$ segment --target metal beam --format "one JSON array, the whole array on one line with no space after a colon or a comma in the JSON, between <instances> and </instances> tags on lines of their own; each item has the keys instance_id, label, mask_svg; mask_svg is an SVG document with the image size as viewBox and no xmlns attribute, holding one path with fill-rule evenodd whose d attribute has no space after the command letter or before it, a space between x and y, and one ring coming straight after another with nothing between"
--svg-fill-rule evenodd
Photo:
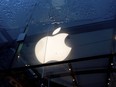
<instances>
[{"instance_id":1,"label":"metal beam","mask_svg":"<svg viewBox=\"0 0 116 87\"><path fill-rule=\"evenodd\" d=\"M96 69L82 70L78 70L74 71L75 75L79 75L90 74L103 73L107 73L108 71L108 69L103 68L99 69L101 68L96 68ZM63 77L70 76L70 73L68 72L64 73L54 74L47 76L45 76L52 79L57 78ZM113 70L112 69L112 71L113 71Z\"/></svg>"},{"instance_id":2,"label":"metal beam","mask_svg":"<svg viewBox=\"0 0 116 87\"><path fill-rule=\"evenodd\" d=\"M68 63L69 69L71 75L73 80L74 86L75 87L75 86L78 87L78 83L77 79L75 75L75 73L71 64L72 63Z\"/></svg>"},{"instance_id":3,"label":"metal beam","mask_svg":"<svg viewBox=\"0 0 116 87\"><path fill-rule=\"evenodd\" d=\"M105 59L106 57L106 59L110 57L111 56L116 56L116 52L115 54L107 54L94 56L88 57L80 58L69 60L67 60L59 62L48 63L35 65L27 66L16 68L7 69L3 70L0 70L0 73L5 72L3 73L7 72L18 71L27 69L38 68L48 66L57 65L71 63L78 62L92 60L101 59Z\"/></svg>"},{"instance_id":4,"label":"metal beam","mask_svg":"<svg viewBox=\"0 0 116 87\"><path fill-rule=\"evenodd\" d=\"M74 71L75 75L79 75L90 74L103 73L107 73L109 70L105 68L101 68L100 70L100 68L96 68L96 69L82 70L78 70ZM70 73L68 72L64 73L54 74L46 76L47 77L51 79L63 77L70 76ZM111 72L116 72L116 69L111 69Z\"/></svg>"},{"instance_id":5,"label":"metal beam","mask_svg":"<svg viewBox=\"0 0 116 87\"><path fill-rule=\"evenodd\" d=\"M106 87L109 87L110 79L109 81L112 70L112 65L111 65L113 62L113 56L110 56L109 59L109 61L107 69L108 69L107 74L106 83Z\"/></svg>"}]
</instances>

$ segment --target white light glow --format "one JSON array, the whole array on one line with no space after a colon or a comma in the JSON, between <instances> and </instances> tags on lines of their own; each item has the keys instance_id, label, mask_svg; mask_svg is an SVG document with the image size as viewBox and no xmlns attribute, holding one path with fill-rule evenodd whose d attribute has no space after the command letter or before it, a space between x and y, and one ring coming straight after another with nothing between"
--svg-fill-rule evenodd
<instances>
[{"instance_id":1,"label":"white light glow","mask_svg":"<svg viewBox=\"0 0 116 87\"><path fill-rule=\"evenodd\" d=\"M72 49L65 44L65 38L69 35L66 33L60 33L62 34L58 34L54 36L47 36L39 40L40 41L36 44L35 49L35 54L38 60L42 63L46 63L53 60L54 62L54 60L57 61L62 61L67 57L71 50ZM56 30L55 34L59 32L59 30L58 31ZM61 28L57 28L59 29Z\"/></svg>"},{"instance_id":2,"label":"white light glow","mask_svg":"<svg viewBox=\"0 0 116 87\"><path fill-rule=\"evenodd\" d=\"M24 66L29 66L27 64Z\"/></svg>"},{"instance_id":3,"label":"white light glow","mask_svg":"<svg viewBox=\"0 0 116 87\"><path fill-rule=\"evenodd\" d=\"M75 81L75 79L72 80Z\"/></svg>"},{"instance_id":4,"label":"white light glow","mask_svg":"<svg viewBox=\"0 0 116 87\"><path fill-rule=\"evenodd\" d=\"M20 58L19 54L18 57L19 58Z\"/></svg>"},{"instance_id":5,"label":"white light glow","mask_svg":"<svg viewBox=\"0 0 116 87\"><path fill-rule=\"evenodd\" d=\"M53 35L57 34L61 29L61 27L57 28L52 34Z\"/></svg>"},{"instance_id":6,"label":"white light glow","mask_svg":"<svg viewBox=\"0 0 116 87\"><path fill-rule=\"evenodd\" d=\"M116 34L114 38L116 41Z\"/></svg>"},{"instance_id":7,"label":"white light glow","mask_svg":"<svg viewBox=\"0 0 116 87\"><path fill-rule=\"evenodd\" d=\"M110 64L113 65L113 63Z\"/></svg>"}]
</instances>

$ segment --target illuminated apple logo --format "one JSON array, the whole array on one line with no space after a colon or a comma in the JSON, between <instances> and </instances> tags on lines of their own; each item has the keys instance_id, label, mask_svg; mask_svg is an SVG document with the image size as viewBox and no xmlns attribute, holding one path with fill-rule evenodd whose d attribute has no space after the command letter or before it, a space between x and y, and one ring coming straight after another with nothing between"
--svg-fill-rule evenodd
<instances>
[{"instance_id":1,"label":"illuminated apple logo","mask_svg":"<svg viewBox=\"0 0 116 87\"><path fill-rule=\"evenodd\" d=\"M69 54L71 50L71 47L68 47L65 43L65 38L69 35L67 33L63 33L57 34L61 29L61 27L57 28L52 34L54 36L47 36L43 38L38 41L35 47L35 54L38 60L42 63L46 63L50 61L63 61Z\"/></svg>"}]
</instances>

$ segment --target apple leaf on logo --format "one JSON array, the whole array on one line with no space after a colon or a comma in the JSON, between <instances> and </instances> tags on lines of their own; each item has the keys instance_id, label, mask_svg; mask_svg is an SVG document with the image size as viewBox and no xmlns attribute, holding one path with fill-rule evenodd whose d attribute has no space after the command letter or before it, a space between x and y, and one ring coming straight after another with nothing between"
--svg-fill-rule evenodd
<instances>
[{"instance_id":1,"label":"apple leaf on logo","mask_svg":"<svg viewBox=\"0 0 116 87\"><path fill-rule=\"evenodd\" d=\"M57 34L61 29L61 27L58 27L60 28L55 29L52 34L53 35Z\"/></svg>"}]
</instances>

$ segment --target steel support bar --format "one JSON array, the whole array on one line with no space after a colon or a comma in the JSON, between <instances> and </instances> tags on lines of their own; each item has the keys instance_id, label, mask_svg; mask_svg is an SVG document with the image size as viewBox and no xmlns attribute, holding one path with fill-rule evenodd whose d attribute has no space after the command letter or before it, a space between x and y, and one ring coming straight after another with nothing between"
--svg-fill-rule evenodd
<instances>
[{"instance_id":1,"label":"steel support bar","mask_svg":"<svg viewBox=\"0 0 116 87\"><path fill-rule=\"evenodd\" d=\"M106 58L106 59L110 57L111 56L116 56L116 52L115 54L107 54L94 56L88 57L80 58L69 60L59 62L47 63L43 64L33 65L21 67L8 69L2 70L0 70L0 74L2 72L7 72L18 71L27 69L38 68L48 66L57 65L71 63L83 61L94 60L98 59L102 59Z\"/></svg>"},{"instance_id":2,"label":"steel support bar","mask_svg":"<svg viewBox=\"0 0 116 87\"><path fill-rule=\"evenodd\" d=\"M112 70L112 65L111 65L113 62L113 56L110 56L109 59L108 67L107 76L106 83L106 87L109 87L109 85L110 79L109 81Z\"/></svg>"},{"instance_id":3,"label":"steel support bar","mask_svg":"<svg viewBox=\"0 0 116 87\"><path fill-rule=\"evenodd\" d=\"M82 70L74 71L75 75L79 75L90 74L103 73L107 73L108 71L109 70L104 68L102 69L96 69L86 70ZM68 72L64 73L54 74L47 76L45 76L51 79L63 77L70 76L70 73ZM111 72L116 72L116 69L111 69Z\"/></svg>"},{"instance_id":4,"label":"steel support bar","mask_svg":"<svg viewBox=\"0 0 116 87\"><path fill-rule=\"evenodd\" d=\"M76 71L78 70L74 71L75 75L81 75L86 74L90 74L103 73L107 73L108 71L108 69L103 69L105 68L101 69L97 68L96 69L84 70L80 70ZM70 76L70 73L68 72L64 73L54 74L47 76L45 76L52 79L57 78L63 77ZM116 71L116 70L112 70L112 72L115 71Z\"/></svg>"},{"instance_id":5,"label":"steel support bar","mask_svg":"<svg viewBox=\"0 0 116 87\"><path fill-rule=\"evenodd\" d=\"M74 86L75 87L75 86L78 87L78 82L75 74L72 66L71 63L68 63L69 69L71 75L73 80Z\"/></svg>"}]
</instances>

